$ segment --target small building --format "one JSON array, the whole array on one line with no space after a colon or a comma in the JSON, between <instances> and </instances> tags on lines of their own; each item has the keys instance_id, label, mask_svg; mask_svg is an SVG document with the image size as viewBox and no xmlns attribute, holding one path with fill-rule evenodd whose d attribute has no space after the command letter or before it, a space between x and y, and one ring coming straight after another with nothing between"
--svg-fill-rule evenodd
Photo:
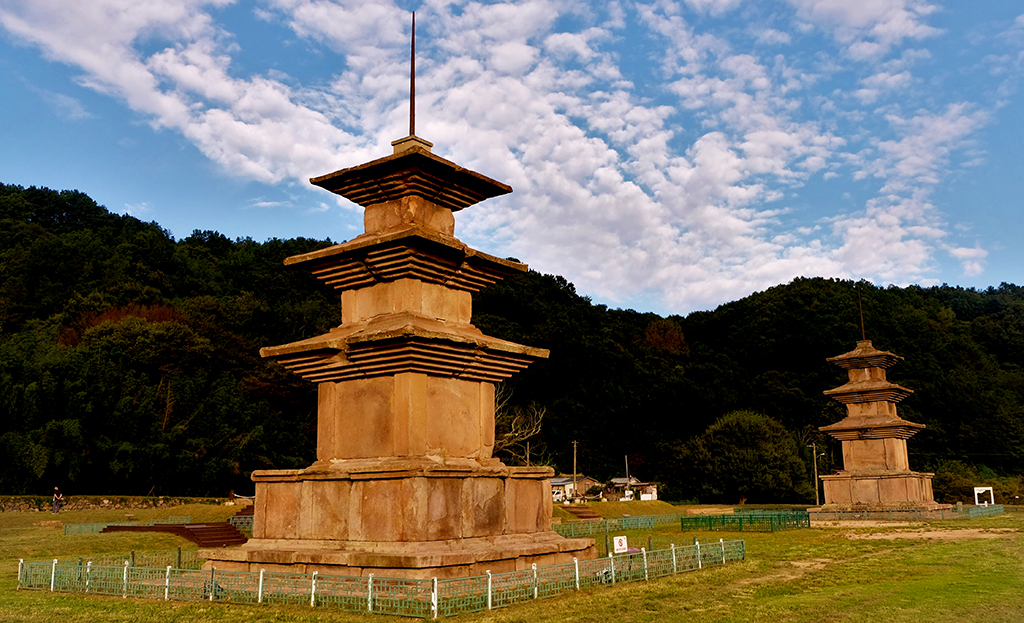
<instances>
[{"instance_id":1,"label":"small building","mask_svg":"<svg viewBox=\"0 0 1024 623\"><path fill-rule=\"evenodd\" d=\"M595 486L601 487L603 484L595 479L581 474L576 475L575 477L571 474L561 474L556 477L550 479L552 491L552 497L555 502L559 502L578 498L585 497L588 490Z\"/></svg>"},{"instance_id":2,"label":"small building","mask_svg":"<svg viewBox=\"0 0 1024 623\"><path fill-rule=\"evenodd\" d=\"M657 500L657 484L653 483L643 482L631 475L628 479L624 477L616 478L612 478L610 482L609 489L610 496L614 499L623 500L629 500L638 499L646 501L649 500Z\"/></svg>"}]
</instances>

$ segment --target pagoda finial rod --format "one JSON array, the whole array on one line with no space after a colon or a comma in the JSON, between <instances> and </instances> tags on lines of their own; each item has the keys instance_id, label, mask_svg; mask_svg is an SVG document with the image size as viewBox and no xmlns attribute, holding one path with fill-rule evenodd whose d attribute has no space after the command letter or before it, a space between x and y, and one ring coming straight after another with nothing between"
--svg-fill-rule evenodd
<instances>
[{"instance_id":1,"label":"pagoda finial rod","mask_svg":"<svg viewBox=\"0 0 1024 623\"><path fill-rule=\"evenodd\" d=\"M409 136L416 136L416 11L413 11L413 43L409 53L410 58L409 77Z\"/></svg>"}]
</instances>

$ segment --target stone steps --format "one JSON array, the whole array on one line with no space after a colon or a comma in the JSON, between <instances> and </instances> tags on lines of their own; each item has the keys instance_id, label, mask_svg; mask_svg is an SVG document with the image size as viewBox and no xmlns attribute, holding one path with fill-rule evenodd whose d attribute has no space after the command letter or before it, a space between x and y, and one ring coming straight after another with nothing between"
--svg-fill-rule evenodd
<instances>
[{"instance_id":1,"label":"stone steps","mask_svg":"<svg viewBox=\"0 0 1024 623\"><path fill-rule=\"evenodd\" d=\"M243 544L248 540L238 529L228 523L207 523L205 524L161 524L149 526L144 525L134 526L108 526L101 531L105 533L127 531L138 532L160 532L171 533L196 543L201 547L219 547Z\"/></svg>"}]
</instances>

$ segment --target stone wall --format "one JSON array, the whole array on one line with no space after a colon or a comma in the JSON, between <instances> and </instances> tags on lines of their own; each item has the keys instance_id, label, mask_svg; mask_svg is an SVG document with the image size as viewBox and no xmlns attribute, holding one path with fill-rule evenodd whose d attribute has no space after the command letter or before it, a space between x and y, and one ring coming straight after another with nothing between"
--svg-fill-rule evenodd
<instances>
[{"instance_id":1,"label":"stone wall","mask_svg":"<svg viewBox=\"0 0 1024 623\"><path fill-rule=\"evenodd\" d=\"M226 502L228 498L210 498L119 496L65 496L61 507L63 511L80 510L119 509L170 508L187 504L203 504L218 505ZM0 496L0 512L31 512L50 511L52 507L52 496Z\"/></svg>"}]
</instances>

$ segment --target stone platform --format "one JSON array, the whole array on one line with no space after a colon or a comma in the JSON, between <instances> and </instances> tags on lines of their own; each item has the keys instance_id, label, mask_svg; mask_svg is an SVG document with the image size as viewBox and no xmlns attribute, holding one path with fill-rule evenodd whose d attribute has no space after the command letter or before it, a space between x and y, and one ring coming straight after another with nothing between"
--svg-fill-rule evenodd
<instances>
[{"instance_id":1,"label":"stone platform","mask_svg":"<svg viewBox=\"0 0 1024 623\"><path fill-rule=\"evenodd\" d=\"M951 505L934 502L931 482L933 473L880 471L874 472L843 473L820 477L823 482L827 503L820 507L808 508L808 512L825 513L834 513L838 519L840 513L874 513L890 511L904 513L912 510L921 518L939 517L942 512L952 509Z\"/></svg>"},{"instance_id":2,"label":"stone platform","mask_svg":"<svg viewBox=\"0 0 1024 623\"><path fill-rule=\"evenodd\" d=\"M436 456L318 461L306 469L255 472L256 497L254 538L238 549L201 551L210 566L226 570L269 570L342 575L374 575L405 578L454 577L529 568L531 564L546 565L596 557L593 539L566 539L550 530L552 503L548 482L553 470L545 467L508 467L496 459L443 458Z\"/></svg>"}]
</instances>

